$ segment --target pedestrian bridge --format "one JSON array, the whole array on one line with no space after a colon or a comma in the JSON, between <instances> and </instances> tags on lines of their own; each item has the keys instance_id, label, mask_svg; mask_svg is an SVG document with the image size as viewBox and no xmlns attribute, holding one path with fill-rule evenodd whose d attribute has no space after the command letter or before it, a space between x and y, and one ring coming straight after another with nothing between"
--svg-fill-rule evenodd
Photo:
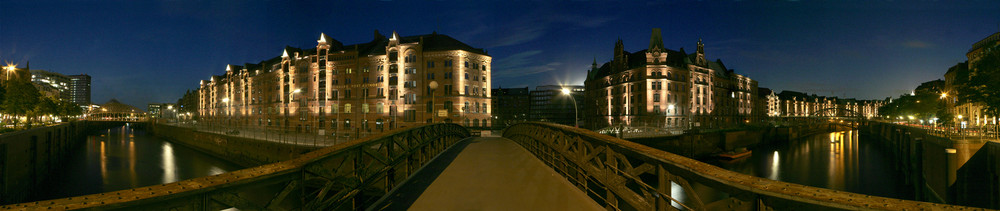
<instances>
[{"instance_id":1,"label":"pedestrian bridge","mask_svg":"<svg viewBox=\"0 0 1000 211\"><path fill-rule=\"evenodd\" d=\"M0 209L40 209L215 210L233 208L244 210L396 210L400 209L439 210L499 209L508 210L705 210L832 209L933 210L962 208L956 206L879 197L780 182L733 172L677 155L578 128L545 123L523 123L507 128L501 137L471 137L468 130L456 124L436 124L413 128L403 128L310 152L295 159L222 174L154 186L68 198L1 206Z\"/></svg>"}]
</instances>

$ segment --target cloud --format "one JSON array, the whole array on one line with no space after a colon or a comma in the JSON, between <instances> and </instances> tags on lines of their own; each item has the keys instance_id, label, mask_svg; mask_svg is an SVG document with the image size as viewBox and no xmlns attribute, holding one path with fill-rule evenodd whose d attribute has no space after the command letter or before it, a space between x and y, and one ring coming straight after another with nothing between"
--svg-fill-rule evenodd
<instances>
[{"instance_id":1,"label":"cloud","mask_svg":"<svg viewBox=\"0 0 1000 211\"><path fill-rule=\"evenodd\" d=\"M916 40L912 40L910 41L909 41L902 43L902 46L909 48L918 48L923 49L933 47L933 44L927 42Z\"/></svg>"},{"instance_id":2,"label":"cloud","mask_svg":"<svg viewBox=\"0 0 1000 211\"><path fill-rule=\"evenodd\" d=\"M538 50L529 50L512 55L505 58L499 59L495 62L493 69L497 70L492 73L493 77L497 77L501 78L531 75L556 70L563 65L561 62L552 62L541 64L534 62L539 61L536 57L544 51Z\"/></svg>"},{"instance_id":3,"label":"cloud","mask_svg":"<svg viewBox=\"0 0 1000 211\"><path fill-rule=\"evenodd\" d=\"M614 20L614 17L586 16L582 15L555 13L551 9L537 8L540 9L497 26L494 29L495 38L493 36L486 46L486 48L492 48L522 44L535 40L547 34L551 29L569 26L573 26L583 28L595 28L603 26ZM476 33L489 33L485 30L481 30Z\"/></svg>"}]
</instances>

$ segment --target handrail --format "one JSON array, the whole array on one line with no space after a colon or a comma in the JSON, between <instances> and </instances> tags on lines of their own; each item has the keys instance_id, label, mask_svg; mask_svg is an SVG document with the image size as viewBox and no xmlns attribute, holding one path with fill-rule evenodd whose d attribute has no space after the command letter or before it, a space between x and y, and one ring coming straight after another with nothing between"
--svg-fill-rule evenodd
<instances>
[{"instance_id":1,"label":"handrail","mask_svg":"<svg viewBox=\"0 0 1000 211\"><path fill-rule=\"evenodd\" d=\"M672 206L672 183L677 184L687 196L687 203L679 205L686 209L702 210L765 209L813 209L818 208L860 210L905 210L978 209L969 207L888 198L806 186L778 181L737 173L688 158L635 143L596 133L592 131L567 126L548 123L533 122L513 125L504 132L503 136L517 142L565 177L571 182L609 210L672 210L680 208ZM722 200L701 196L692 189L694 182L726 194Z\"/></svg>"},{"instance_id":2,"label":"handrail","mask_svg":"<svg viewBox=\"0 0 1000 211\"><path fill-rule=\"evenodd\" d=\"M432 124L418 127L394 129L376 136L371 136L309 152L291 160L210 176L180 181L172 183L111 192L42 201L0 206L0 209L46 210L51 209L79 209L104 210L108 209L161 210L173 209L182 210L216 210L234 207L241 209L297 209L301 210L362 209L370 205L397 186L418 169L440 153L463 138L470 136L470 132L458 124Z\"/></svg>"}]
</instances>

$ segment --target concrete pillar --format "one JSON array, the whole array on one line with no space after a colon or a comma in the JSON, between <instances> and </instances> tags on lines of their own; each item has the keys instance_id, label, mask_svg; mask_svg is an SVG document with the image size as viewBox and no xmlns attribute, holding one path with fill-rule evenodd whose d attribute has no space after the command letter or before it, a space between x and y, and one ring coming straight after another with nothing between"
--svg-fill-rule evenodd
<instances>
[{"instance_id":1,"label":"concrete pillar","mask_svg":"<svg viewBox=\"0 0 1000 211\"><path fill-rule=\"evenodd\" d=\"M956 181L958 168L959 169L957 149L953 148L946 148L945 151L947 158L946 164L947 166L947 177L946 185L947 189L945 198L946 202L951 203L955 203L955 194L952 187Z\"/></svg>"}]
</instances>

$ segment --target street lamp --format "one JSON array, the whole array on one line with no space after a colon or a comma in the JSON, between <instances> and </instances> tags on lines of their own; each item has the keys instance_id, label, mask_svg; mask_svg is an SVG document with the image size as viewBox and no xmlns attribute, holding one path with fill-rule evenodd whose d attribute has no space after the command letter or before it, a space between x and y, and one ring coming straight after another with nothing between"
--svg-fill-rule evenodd
<instances>
[{"instance_id":1,"label":"street lamp","mask_svg":"<svg viewBox=\"0 0 1000 211\"><path fill-rule=\"evenodd\" d=\"M435 102L434 97L437 86L438 88L438 83L435 81L431 81L428 85L431 91L431 99L432 97L431 104L431 109L430 107L431 113L431 120L432 125L434 123L434 119L435 113L434 106Z\"/></svg>"},{"instance_id":2,"label":"street lamp","mask_svg":"<svg viewBox=\"0 0 1000 211\"><path fill-rule=\"evenodd\" d=\"M14 71L16 71L16 64L13 64L9 62L7 62L7 64L4 68L6 71L6 80L10 80L9 77L10 73Z\"/></svg>"},{"instance_id":3,"label":"street lamp","mask_svg":"<svg viewBox=\"0 0 1000 211\"><path fill-rule=\"evenodd\" d=\"M578 124L578 110L577 105L574 98L573 97L570 90L566 88L561 89L562 93L563 94L569 97L574 106L574 123L575 127L579 127Z\"/></svg>"},{"instance_id":4,"label":"street lamp","mask_svg":"<svg viewBox=\"0 0 1000 211\"><path fill-rule=\"evenodd\" d=\"M946 96L948 96L946 92L942 92L944 93L941 93L941 97L939 98L943 99L948 97Z\"/></svg>"}]
</instances>

